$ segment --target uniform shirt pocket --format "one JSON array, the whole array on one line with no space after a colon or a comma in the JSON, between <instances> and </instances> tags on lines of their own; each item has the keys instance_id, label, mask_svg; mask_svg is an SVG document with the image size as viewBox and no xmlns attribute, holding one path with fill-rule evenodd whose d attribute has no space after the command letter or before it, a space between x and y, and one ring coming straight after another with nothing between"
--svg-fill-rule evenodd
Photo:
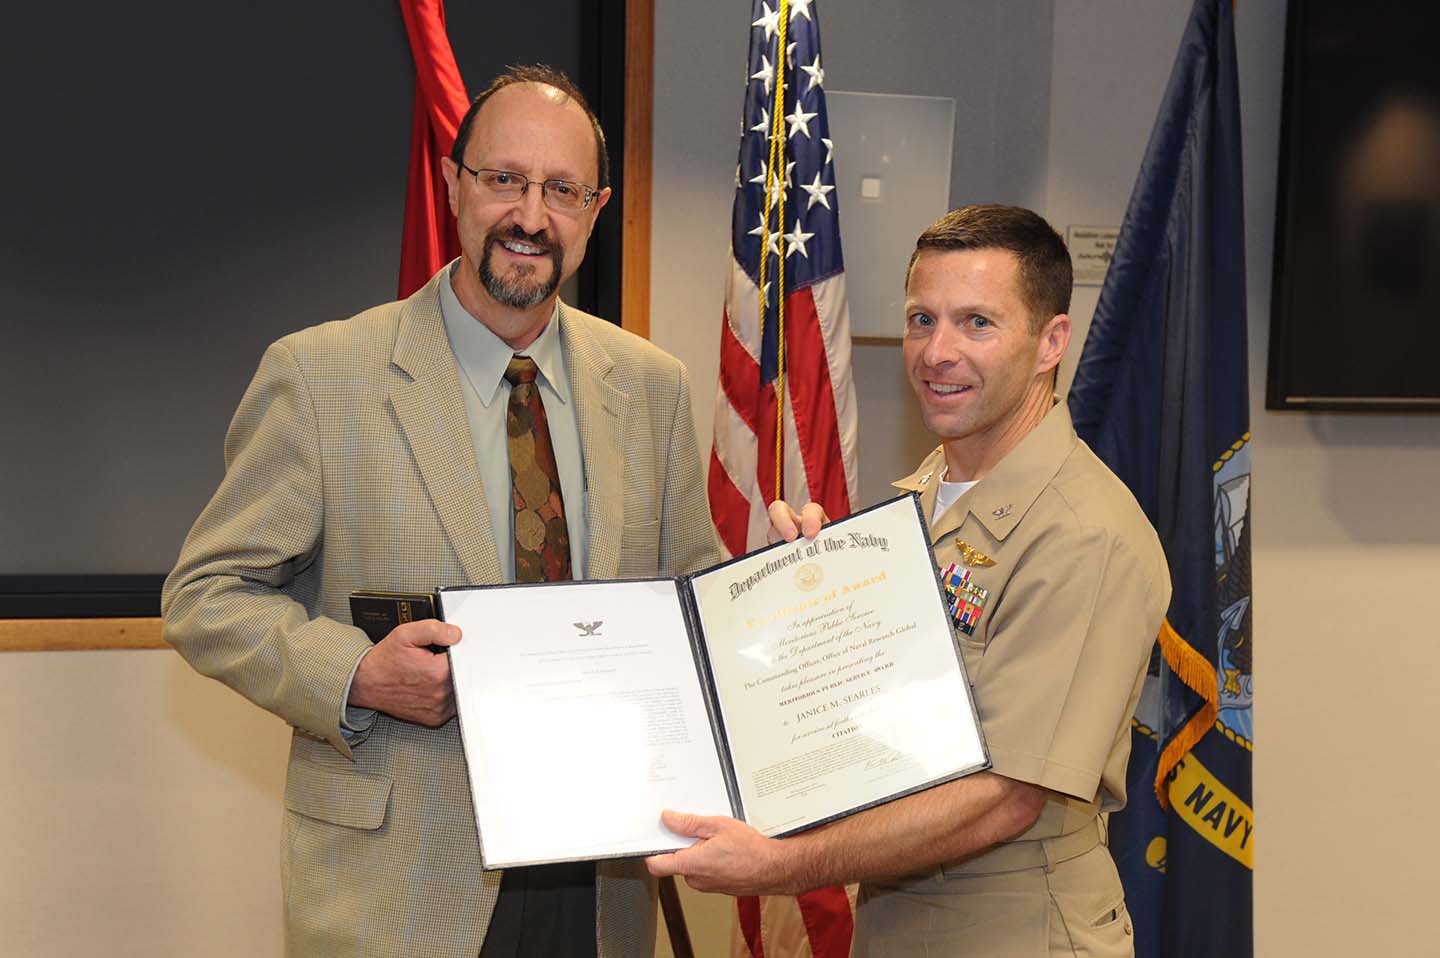
<instances>
[{"instance_id":1,"label":"uniform shirt pocket","mask_svg":"<svg viewBox=\"0 0 1440 958\"><path fill-rule=\"evenodd\" d=\"M986 645L983 637L973 637L956 630L955 635L955 644L961 655L967 674L973 682L975 673L979 668L986 649Z\"/></svg>"}]
</instances>

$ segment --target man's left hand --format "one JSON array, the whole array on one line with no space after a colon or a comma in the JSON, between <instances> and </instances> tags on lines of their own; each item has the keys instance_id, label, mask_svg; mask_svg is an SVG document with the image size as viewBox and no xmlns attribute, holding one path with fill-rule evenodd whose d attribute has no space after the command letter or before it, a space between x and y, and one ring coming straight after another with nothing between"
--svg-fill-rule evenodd
<instances>
[{"instance_id":1,"label":"man's left hand","mask_svg":"<svg viewBox=\"0 0 1440 958\"><path fill-rule=\"evenodd\" d=\"M662 824L673 833L698 839L694 845L673 853L652 856L646 859L647 869L656 877L679 875L684 877L688 885L698 891L727 893L733 895L794 894L806 889L791 886L795 879L787 874L791 862L782 841L765 837L748 824L726 816L702 816L666 810L661 815Z\"/></svg>"}]
</instances>

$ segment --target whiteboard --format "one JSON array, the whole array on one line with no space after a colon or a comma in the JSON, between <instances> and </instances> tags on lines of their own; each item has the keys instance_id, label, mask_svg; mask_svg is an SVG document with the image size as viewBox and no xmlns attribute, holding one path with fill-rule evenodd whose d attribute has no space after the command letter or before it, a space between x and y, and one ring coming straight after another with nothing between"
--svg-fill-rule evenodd
<instances>
[{"instance_id":1,"label":"whiteboard","mask_svg":"<svg viewBox=\"0 0 1440 958\"><path fill-rule=\"evenodd\" d=\"M826 91L840 216L840 225L852 337L900 337L902 330L905 271L918 234L948 210L956 103L951 98Z\"/></svg>"}]
</instances>

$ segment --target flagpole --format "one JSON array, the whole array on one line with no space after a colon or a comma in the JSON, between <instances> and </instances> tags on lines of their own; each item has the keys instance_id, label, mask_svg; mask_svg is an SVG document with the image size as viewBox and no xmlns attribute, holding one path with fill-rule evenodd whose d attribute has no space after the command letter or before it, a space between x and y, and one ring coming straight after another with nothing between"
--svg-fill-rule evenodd
<instances>
[{"instance_id":1,"label":"flagpole","mask_svg":"<svg viewBox=\"0 0 1440 958\"><path fill-rule=\"evenodd\" d=\"M761 342L764 342L764 324L768 306L768 298L765 280L769 246L770 198L776 196L777 214L777 314L776 319L777 353L775 460L774 499L783 499L784 450L785 356L785 328L784 324L785 296L784 276L785 242L784 232L785 186L782 173L777 172L777 157L782 171L785 160L785 134L783 120L784 94L786 85L785 54L788 31L788 16L789 0L779 0L775 82L775 95L772 107L770 152L767 167L765 206L760 268L761 328Z\"/></svg>"}]
</instances>

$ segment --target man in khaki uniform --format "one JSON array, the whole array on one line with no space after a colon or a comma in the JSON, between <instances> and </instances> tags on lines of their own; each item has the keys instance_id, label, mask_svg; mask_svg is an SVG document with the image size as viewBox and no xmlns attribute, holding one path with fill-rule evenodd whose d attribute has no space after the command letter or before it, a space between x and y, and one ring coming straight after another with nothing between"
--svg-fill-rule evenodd
<instances>
[{"instance_id":1,"label":"man in khaki uniform","mask_svg":"<svg viewBox=\"0 0 1440 958\"><path fill-rule=\"evenodd\" d=\"M670 828L701 839L691 848L649 860L654 874L683 874L696 889L740 894L788 894L839 882L860 881L854 954L868 956L1133 955L1133 935L1118 876L1104 841L1103 814L1124 806L1130 718L1171 591L1166 562L1153 529L1126 488L1075 435L1065 406L1054 398L1055 371L1070 339L1071 262L1061 238L1037 214L1010 207L982 206L952 211L920 235L907 280L904 359L926 426L942 443L898 488L919 492L939 567L968 575L966 599L980 612L957 621L957 635L992 758L993 768L787 839L770 840L733 819L666 813ZM814 503L797 512L777 501L770 512L777 536L816 535L825 516Z\"/></svg>"},{"instance_id":2,"label":"man in khaki uniform","mask_svg":"<svg viewBox=\"0 0 1440 958\"><path fill-rule=\"evenodd\" d=\"M299 956L654 958L655 884L637 860L484 872L446 657L427 647L496 639L431 620L400 624L375 646L350 621L348 594L355 589L421 592L448 585L512 581L519 567L516 529L536 516L511 507L532 497L510 470L537 463L538 429L510 433L531 440L529 457L508 452L509 398L539 395L549 433L568 535L541 554L578 578L623 578L685 573L715 561L718 550L706 503L684 367L650 343L558 302L556 289L579 265L597 215L610 196L601 128L569 79L541 68L509 70L476 99L443 166L463 253L408 299L290 335L269 347L226 436L226 476L188 537L163 593L166 639L201 672L219 679L294 727L285 793L282 876L287 954Z\"/></svg>"}]
</instances>

